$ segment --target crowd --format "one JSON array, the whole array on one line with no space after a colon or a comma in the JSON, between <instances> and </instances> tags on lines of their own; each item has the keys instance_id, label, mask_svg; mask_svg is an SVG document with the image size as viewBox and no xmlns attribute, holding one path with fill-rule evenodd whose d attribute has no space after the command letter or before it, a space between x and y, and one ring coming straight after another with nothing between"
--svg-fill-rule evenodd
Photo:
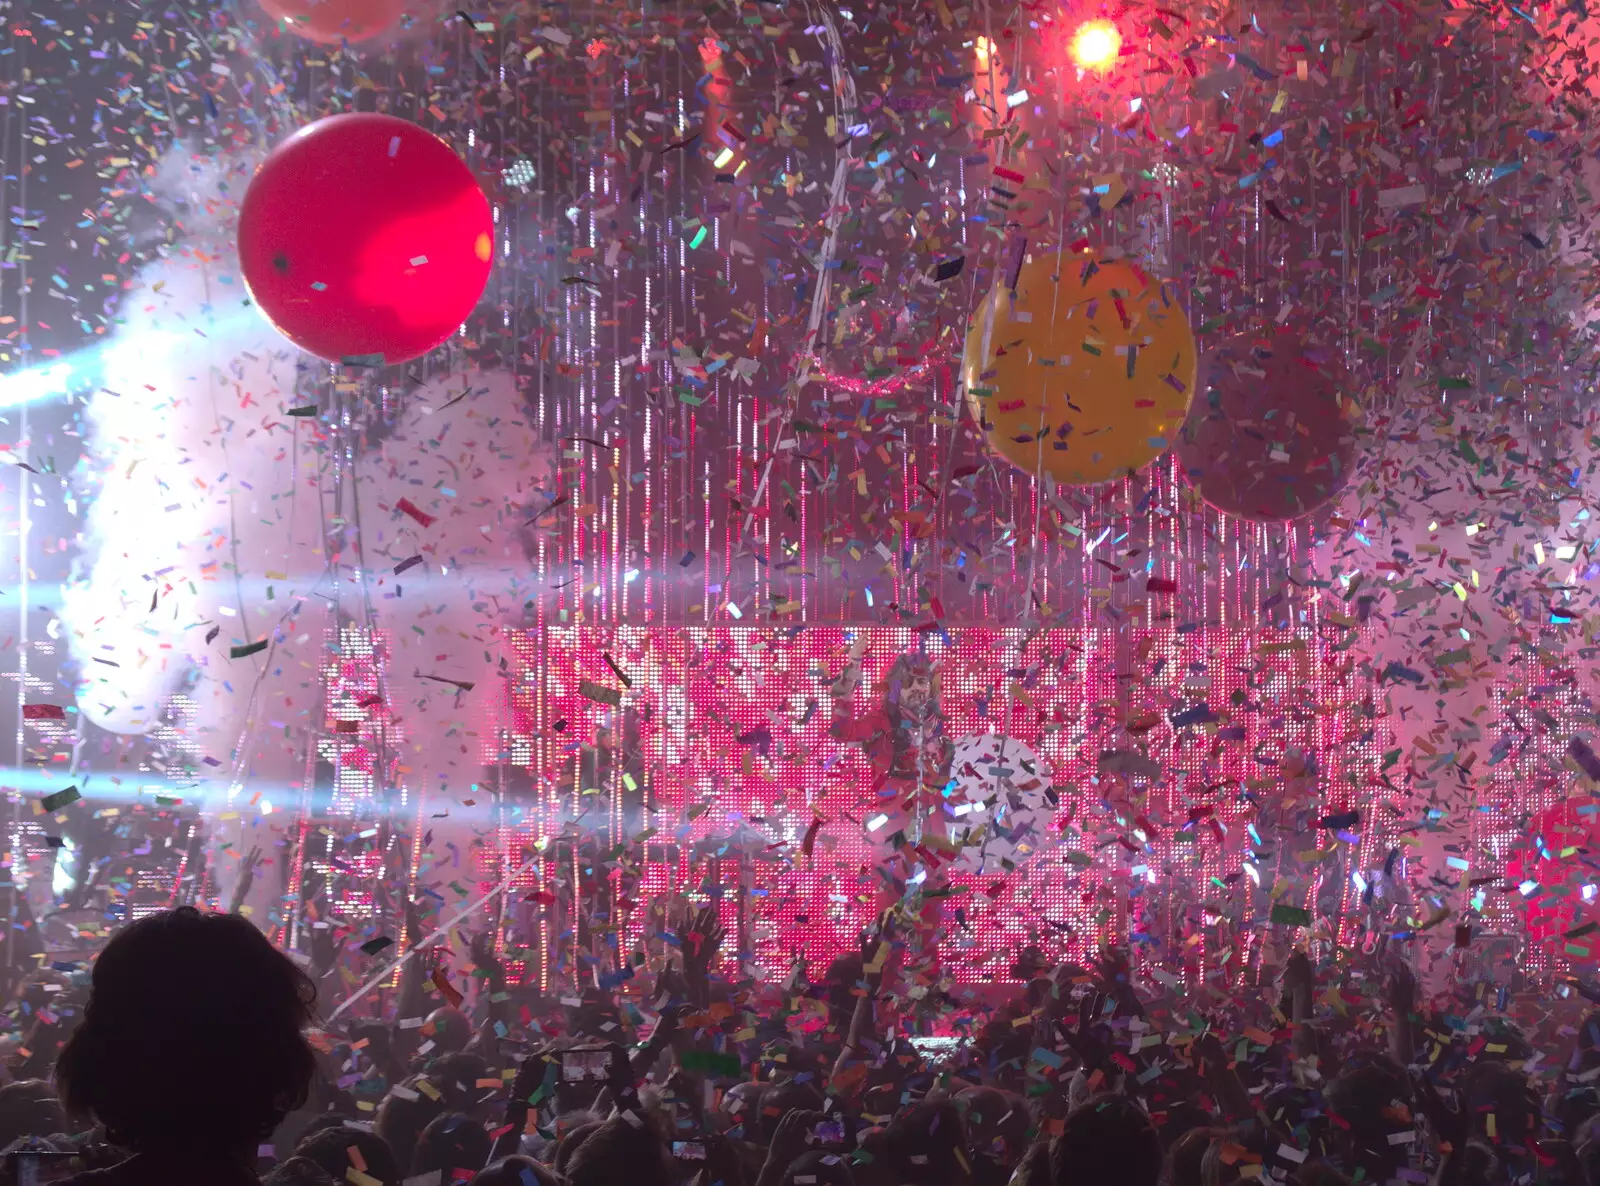
<instances>
[{"instance_id":1,"label":"crowd","mask_svg":"<svg viewBox=\"0 0 1600 1186\"><path fill-rule=\"evenodd\" d=\"M642 991L564 990L552 999L508 983L488 941L472 942L469 970L413 958L382 1015L325 1022L317 981L331 970L325 954L303 967L239 915L177 908L121 928L87 968L45 966L26 979L11 1009L17 1030L0 1096L3 1177L13 1186L68 1180L75 1186L328 1186L1003 1186L1216 1186L1255 1179L1289 1183L1600 1184L1600 1012L1590 1013L1583 988L1516 995L1460 980L1426 1000L1396 953L1345 953L1321 968L1299 953L1258 984L1147 985L1120 952L1106 953L1094 967L1051 966L1036 947L1017 956L1012 999L983 1005L917 949L916 918L886 913L847 957L776 983L724 978L723 935L711 910L684 919L662 937L679 955Z\"/></svg>"}]
</instances>

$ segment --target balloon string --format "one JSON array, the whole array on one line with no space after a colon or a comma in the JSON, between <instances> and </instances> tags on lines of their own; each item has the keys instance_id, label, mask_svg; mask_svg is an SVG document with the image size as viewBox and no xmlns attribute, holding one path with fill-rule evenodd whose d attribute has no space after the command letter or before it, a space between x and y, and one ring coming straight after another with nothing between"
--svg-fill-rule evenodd
<instances>
[{"instance_id":1,"label":"balloon string","mask_svg":"<svg viewBox=\"0 0 1600 1186\"><path fill-rule=\"evenodd\" d=\"M1044 501L1053 501L1053 497L1042 499L1040 494L1049 476L1043 472L1043 449L1047 426L1045 420L1047 405L1048 378L1042 375L1039 399L1039 417L1036 423L1036 458L1035 462L1032 536L1021 626L1023 632L1017 656L1017 666L1021 667L1033 622L1034 587L1037 577L1040 547L1039 519ZM1059 309L1067 201L1067 190L1063 187L1057 225L1056 266L1049 326L1053 334ZM1015 697L1008 695L1005 699L1005 710L1002 727L1002 738L1009 738ZM990 319L992 324L993 306L998 303L1000 289L997 285L995 301L991 302ZM983 359L988 360L987 325ZM1047 494L1053 496L1053 478Z\"/></svg>"},{"instance_id":2,"label":"balloon string","mask_svg":"<svg viewBox=\"0 0 1600 1186\"><path fill-rule=\"evenodd\" d=\"M825 35L835 96L836 120L847 124L839 130L843 140L830 187L829 206L825 220L826 234L817 258L817 285L813 293L806 334L794 372L786 391L784 412L771 453L765 462L745 520L745 532L753 528L756 507L762 502L785 432L788 428L802 388L809 381L815 347L831 290L831 264L836 253L840 227L846 210L846 194L848 178L854 164L853 139L849 129L855 118L857 107L855 84L848 70L843 68L844 47L836 26L825 4L815 10Z\"/></svg>"}]
</instances>

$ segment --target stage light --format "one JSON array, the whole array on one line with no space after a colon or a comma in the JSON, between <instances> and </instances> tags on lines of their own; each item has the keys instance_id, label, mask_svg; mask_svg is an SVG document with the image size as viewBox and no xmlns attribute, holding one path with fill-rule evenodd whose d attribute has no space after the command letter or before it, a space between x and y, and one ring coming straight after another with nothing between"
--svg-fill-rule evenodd
<instances>
[{"instance_id":1,"label":"stage light","mask_svg":"<svg viewBox=\"0 0 1600 1186\"><path fill-rule=\"evenodd\" d=\"M1120 52L1122 38L1115 25L1108 20L1091 20L1079 26L1072 37L1071 54L1074 61L1081 70L1103 71L1109 69L1115 62Z\"/></svg>"},{"instance_id":2,"label":"stage light","mask_svg":"<svg viewBox=\"0 0 1600 1186\"><path fill-rule=\"evenodd\" d=\"M60 398L66 395L73 378L73 368L65 362L47 366L27 368L0 378L0 409L8 409Z\"/></svg>"},{"instance_id":3,"label":"stage light","mask_svg":"<svg viewBox=\"0 0 1600 1186\"><path fill-rule=\"evenodd\" d=\"M141 358L153 349L170 349L192 342L191 330L182 332L160 330L143 333L136 338L119 342L113 339L72 352L58 361L26 367L0 375L0 411L57 401L95 386L103 381L106 360L112 350L121 349ZM242 306L236 310L204 322L204 332L212 338L260 323L259 313L251 306Z\"/></svg>"}]
</instances>

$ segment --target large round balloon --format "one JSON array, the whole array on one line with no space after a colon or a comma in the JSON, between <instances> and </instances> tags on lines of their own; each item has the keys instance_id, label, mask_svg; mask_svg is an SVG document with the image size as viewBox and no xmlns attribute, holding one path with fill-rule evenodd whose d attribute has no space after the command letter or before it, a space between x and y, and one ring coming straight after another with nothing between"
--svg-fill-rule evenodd
<instances>
[{"instance_id":1,"label":"large round balloon","mask_svg":"<svg viewBox=\"0 0 1600 1186\"><path fill-rule=\"evenodd\" d=\"M1135 472L1168 448L1187 411L1195 385L1197 364L1194 339L1185 313L1163 285L1132 263L1047 251L1023 260L1014 291L1001 282L973 317L966 340L962 372L972 413L986 429L991 447L1019 469L1076 485L1094 484Z\"/></svg>"},{"instance_id":2,"label":"large round balloon","mask_svg":"<svg viewBox=\"0 0 1600 1186\"><path fill-rule=\"evenodd\" d=\"M302 37L324 44L337 44L343 41L358 42L378 36L395 26L405 10L405 0L259 0L262 8L272 18Z\"/></svg>"},{"instance_id":3,"label":"large round balloon","mask_svg":"<svg viewBox=\"0 0 1600 1186\"><path fill-rule=\"evenodd\" d=\"M1019 866L1038 849L1052 844L1048 829L1055 812L1048 794L1051 777L1048 765L1025 743L996 734L977 734L964 737L956 743L950 762L952 805L962 814L946 827L960 846L955 865L965 873L999 873Z\"/></svg>"},{"instance_id":4,"label":"large round balloon","mask_svg":"<svg viewBox=\"0 0 1600 1186\"><path fill-rule=\"evenodd\" d=\"M1229 338L1208 352L1203 373L1203 391L1193 403L1175 445L1175 454L1188 479L1208 504L1225 513L1253 521L1282 521L1305 515L1329 503L1350 479L1357 454L1358 405L1347 397L1345 371L1335 351L1308 345L1295 331L1281 329Z\"/></svg>"},{"instance_id":5,"label":"large round balloon","mask_svg":"<svg viewBox=\"0 0 1600 1186\"><path fill-rule=\"evenodd\" d=\"M268 319L299 348L330 361L358 357L394 363L414 358L438 346L460 327L483 293L491 265L494 226L488 201L468 167L444 141L409 121L378 113L334 115L299 130L270 154L254 175L241 206L238 251L246 285Z\"/></svg>"}]
</instances>

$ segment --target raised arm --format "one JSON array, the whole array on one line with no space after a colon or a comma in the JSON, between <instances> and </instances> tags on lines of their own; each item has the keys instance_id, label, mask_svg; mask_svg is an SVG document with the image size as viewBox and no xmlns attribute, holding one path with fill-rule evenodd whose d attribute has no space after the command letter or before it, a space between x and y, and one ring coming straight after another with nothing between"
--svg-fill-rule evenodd
<instances>
[{"instance_id":1,"label":"raised arm","mask_svg":"<svg viewBox=\"0 0 1600 1186\"><path fill-rule=\"evenodd\" d=\"M402 966L393 1044L396 1062L401 1066L407 1066L419 1043L420 1027L407 1028L402 1023L412 1020L420 1021L423 1016L425 959L415 955ZM413 950L424 937L421 919L415 903L407 896L404 906L408 941Z\"/></svg>"},{"instance_id":2,"label":"raised arm","mask_svg":"<svg viewBox=\"0 0 1600 1186\"><path fill-rule=\"evenodd\" d=\"M482 974L482 997L488 1004L474 1041L474 1048L488 1058L492 1064L498 1065L499 1042L502 1032L510 1025L511 1017L503 964L495 954L493 930L486 930L473 937L469 948L475 969Z\"/></svg>"},{"instance_id":3,"label":"raised arm","mask_svg":"<svg viewBox=\"0 0 1600 1186\"><path fill-rule=\"evenodd\" d=\"M546 1084L549 1068L555 1065L543 1050L528 1056L522 1061L512 1084L501 1128L496 1136L486 1164L491 1164L517 1152L532 1108L531 1097Z\"/></svg>"},{"instance_id":4,"label":"raised arm","mask_svg":"<svg viewBox=\"0 0 1600 1186\"><path fill-rule=\"evenodd\" d=\"M710 1007L710 970L726 937L726 930L720 925L715 907L707 907L700 910L679 929L678 934L684 965L684 974L689 990L690 1001L696 1009L703 1011Z\"/></svg>"},{"instance_id":5,"label":"raised arm","mask_svg":"<svg viewBox=\"0 0 1600 1186\"><path fill-rule=\"evenodd\" d=\"M253 884L256 871L263 861L263 855L259 846L253 846L241 861L238 874L226 913L238 914L242 911Z\"/></svg>"},{"instance_id":6,"label":"raised arm","mask_svg":"<svg viewBox=\"0 0 1600 1186\"><path fill-rule=\"evenodd\" d=\"M1401 1066L1410 1066L1414 1058L1414 1032L1417 986L1411 967L1402 961L1396 960L1385 980L1385 994L1390 1013L1389 1044L1391 1054Z\"/></svg>"},{"instance_id":7,"label":"raised arm","mask_svg":"<svg viewBox=\"0 0 1600 1186\"><path fill-rule=\"evenodd\" d=\"M876 1037L874 1005L886 980L890 979L898 962L899 946L893 942L893 915L886 910L877 926L863 935L860 948L866 989L857 999L842 1049L832 1069L829 1085L836 1094L849 1094L850 1067L859 1060L869 1040Z\"/></svg>"}]
</instances>

